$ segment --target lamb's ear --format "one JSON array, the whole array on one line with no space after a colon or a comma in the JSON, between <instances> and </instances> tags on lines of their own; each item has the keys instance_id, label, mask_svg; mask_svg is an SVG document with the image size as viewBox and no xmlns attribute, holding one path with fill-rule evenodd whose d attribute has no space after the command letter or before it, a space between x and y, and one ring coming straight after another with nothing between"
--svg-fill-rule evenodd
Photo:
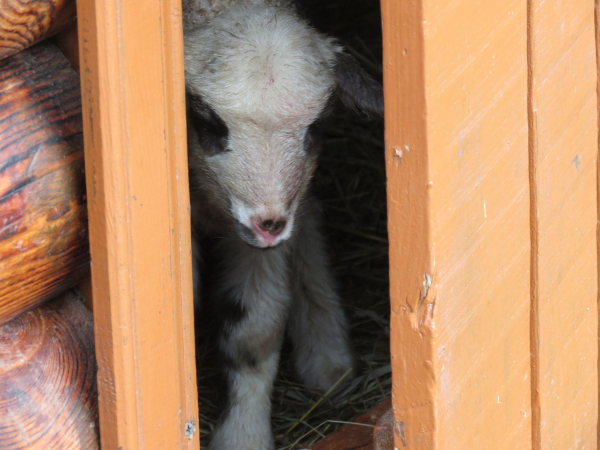
<instances>
[{"instance_id":1,"label":"lamb's ear","mask_svg":"<svg viewBox=\"0 0 600 450\"><path fill-rule=\"evenodd\" d=\"M384 111L383 90L381 84L372 78L358 63L354 57L342 51L336 52L336 61L334 67L334 75L336 80L339 97L346 106L382 116Z\"/></svg>"}]
</instances>

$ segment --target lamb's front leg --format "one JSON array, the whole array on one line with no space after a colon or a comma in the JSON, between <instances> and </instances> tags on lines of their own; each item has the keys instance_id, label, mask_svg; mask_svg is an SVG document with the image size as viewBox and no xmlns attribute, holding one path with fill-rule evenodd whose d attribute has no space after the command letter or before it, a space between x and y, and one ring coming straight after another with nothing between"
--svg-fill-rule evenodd
<instances>
[{"instance_id":1,"label":"lamb's front leg","mask_svg":"<svg viewBox=\"0 0 600 450\"><path fill-rule=\"evenodd\" d=\"M302 211L294 243L294 249L291 266L292 292L293 297L288 329L294 348L294 358L297 371L301 379L309 386L322 390L327 390L354 366L353 354L349 340L347 321L328 264L328 260L319 228L319 207L313 203L307 203Z\"/></svg>"},{"instance_id":2,"label":"lamb's front leg","mask_svg":"<svg viewBox=\"0 0 600 450\"><path fill-rule=\"evenodd\" d=\"M211 294L211 301L217 313L215 319L221 321L218 343L220 353L223 358L228 386L228 400L226 409L222 415L210 445L210 450L269 450L275 448L270 424L272 387L277 371L279 355L290 303L289 281L285 247L263 250L251 249L247 244L233 240L223 242L217 250L225 262L217 291Z\"/></svg>"}]
</instances>

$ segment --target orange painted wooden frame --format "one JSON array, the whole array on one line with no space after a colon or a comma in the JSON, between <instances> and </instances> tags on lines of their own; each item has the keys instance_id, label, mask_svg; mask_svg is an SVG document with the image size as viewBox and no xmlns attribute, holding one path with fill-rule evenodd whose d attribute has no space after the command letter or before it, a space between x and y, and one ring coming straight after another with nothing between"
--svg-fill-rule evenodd
<instances>
[{"instance_id":1,"label":"orange painted wooden frame","mask_svg":"<svg viewBox=\"0 0 600 450\"><path fill-rule=\"evenodd\" d=\"M484 8L469 0L382 0L390 252L392 357L396 447L412 449L515 448L542 450L557 448L596 448L598 444L598 252L597 244L598 192L598 3L584 1L524 1L486 2Z\"/></svg>"},{"instance_id":2,"label":"orange painted wooden frame","mask_svg":"<svg viewBox=\"0 0 600 450\"><path fill-rule=\"evenodd\" d=\"M529 136L532 236L532 316L531 325L533 450L598 447L598 415L598 335L597 210L598 113L596 93L597 83L594 3L586 0L529 0Z\"/></svg>"},{"instance_id":3,"label":"orange painted wooden frame","mask_svg":"<svg viewBox=\"0 0 600 450\"><path fill-rule=\"evenodd\" d=\"M199 449L193 323L190 230L181 13L180 0L146 0L142 2L126 2L110 0L78 0L78 15L87 185L91 248L96 348L99 369L98 378L101 443L104 450Z\"/></svg>"}]
</instances>

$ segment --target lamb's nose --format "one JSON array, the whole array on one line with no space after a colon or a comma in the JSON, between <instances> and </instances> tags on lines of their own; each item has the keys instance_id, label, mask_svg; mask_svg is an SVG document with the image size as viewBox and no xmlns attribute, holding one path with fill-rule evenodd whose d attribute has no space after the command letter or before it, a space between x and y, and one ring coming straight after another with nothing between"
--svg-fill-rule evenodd
<instances>
[{"instance_id":1,"label":"lamb's nose","mask_svg":"<svg viewBox=\"0 0 600 450\"><path fill-rule=\"evenodd\" d=\"M261 222L258 225L261 230L273 236L277 236L282 232L286 225L287 221L285 219L273 220L269 219Z\"/></svg>"}]
</instances>

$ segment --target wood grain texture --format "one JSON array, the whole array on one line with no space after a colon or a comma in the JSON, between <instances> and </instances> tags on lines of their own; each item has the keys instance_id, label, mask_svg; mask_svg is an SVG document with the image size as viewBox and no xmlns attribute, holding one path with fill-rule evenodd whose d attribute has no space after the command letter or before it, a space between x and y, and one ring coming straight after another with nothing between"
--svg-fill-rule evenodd
<instances>
[{"instance_id":1,"label":"wood grain texture","mask_svg":"<svg viewBox=\"0 0 600 450\"><path fill-rule=\"evenodd\" d=\"M79 80L67 61L54 46L41 44L0 62L0 274L0 323L5 321L72 286L89 271L89 254L87 236L87 215L84 172L82 127Z\"/></svg>"},{"instance_id":2,"label":"wood grain texture","mask_svg":"<svg viewBox=\"0 0 600 450\"><path fill-rule=\"evenodd\" d=\"M393 398L396 421L404 431L403 439L396 435L396 448L431 450L488 449L531 449L530 358L529 352L530 264L527 93L527 3L516 0L488 2L481 8L472 0L383 0L382 5L386 123L386 149L391 273Z\"/></svg>"},{"instance_id":3,"label":"wood grain texture","mask_svg":"<svg viewBox=\"0 0 600 450\"><path fill-rule=\"evenodd\" d=\"M594 3L582 0L556 0L552 2L530 0L530 148L533 176L533 212L535 237L532 272L534 277L534 321L537 325L537 335L532 338L538 344L533 349L537 385L532 386L537 413L533 424L534 450L597 448L598 394L598 311L597 306L598 286L596 232L597 222L597 177L598 133L597 84Z\"/></svg>"},{"instance_id":4,"label":"wood grain texture","mask_svg":"<svg viewBox=\"0 0 600 450\"><path fill-rule=\"evenodd\" d=\"M356 424L347 424L335 432L321 440L312 447L311 450L375 450L374 439L374 431L378 422L384 414L390 410L392 402L388 399L369 411L351 421Z\"/></svg>"},{"instance_id":5,"label":"wood grain texture","mask_svg":"<svg viewBox=\"0 0 600 450\"><path fill-rule=\"evenodd\" d=\"M199 449L198 414L194 343L188 172L187 162L181 3L175 0L147 0L143 2L116 2L112 0L79 0L78 21L89 215L95 326L99 372L100 427L102 448L136 450Z\"/></svg>"},{"instance_id":6,"label":"wood grain texture","mask_svg":"<svg viewBox=\"0 0 600 450\"><path fill-rule=\"evenodd\" d=\"M0 447L4 450L50 450L54 449L73 450L98 450L98 418L96 380L96 364L94 352L92 313L70 292L45 305L24 314L0 327Z\"/></svg>"},{"instance_id":7,"label":"wood grain texture","mask_svg":"<svg viewBox=\"0 0 600 450\"><path fill-rule=\"evenodd\" d=\"M50 36L75 20L75 0L0 0L0 60L21 51L38 42Z\"/></svg>"}]
</instances>

